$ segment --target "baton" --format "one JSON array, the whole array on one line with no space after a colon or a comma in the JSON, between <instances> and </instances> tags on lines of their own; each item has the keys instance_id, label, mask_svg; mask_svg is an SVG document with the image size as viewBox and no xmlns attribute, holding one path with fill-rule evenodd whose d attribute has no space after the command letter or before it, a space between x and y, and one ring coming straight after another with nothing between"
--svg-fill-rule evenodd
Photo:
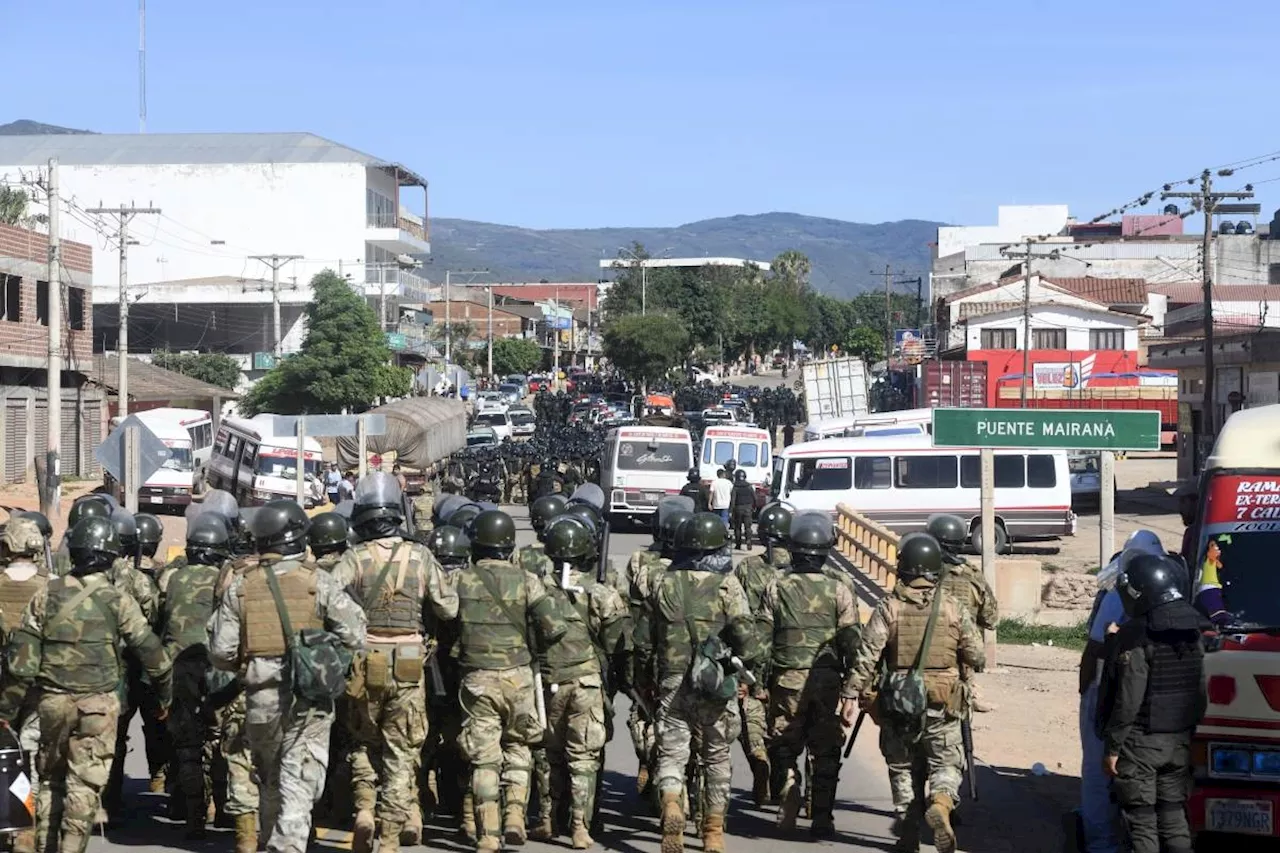
<instances>
[{"instance_id":1,"label":"baton","mask_svg":"<svg viewBox=\"0 0 1280 853\"><path fill-rule=\"evenodd\" d=\"M843 754L843 758L849 758L860 730L867 715L867 710L861 710L857 719L850 736L847 740Z\"/></svg>"}]
</instances>

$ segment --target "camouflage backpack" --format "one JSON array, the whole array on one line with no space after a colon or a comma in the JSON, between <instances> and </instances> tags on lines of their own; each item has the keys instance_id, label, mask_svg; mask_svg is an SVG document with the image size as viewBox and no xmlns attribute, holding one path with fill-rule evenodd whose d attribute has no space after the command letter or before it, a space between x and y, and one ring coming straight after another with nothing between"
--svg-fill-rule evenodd
<instances>
[{"instance_id":1,"label":"camouflage backpack","mask_svg":"<svg viewBox=\"0 0 1280 853\"><path fill-rule=\"evenodd\" d=\"M286 661L293 693L296 697L317 704L330 703L345 692L347 685L346 676L353 659L352 653L343 646L338 636L323 629L309 628L294 632L275 573L268 565L264 573L280 618L287 654Z\"/></svg>"}]
</instances>

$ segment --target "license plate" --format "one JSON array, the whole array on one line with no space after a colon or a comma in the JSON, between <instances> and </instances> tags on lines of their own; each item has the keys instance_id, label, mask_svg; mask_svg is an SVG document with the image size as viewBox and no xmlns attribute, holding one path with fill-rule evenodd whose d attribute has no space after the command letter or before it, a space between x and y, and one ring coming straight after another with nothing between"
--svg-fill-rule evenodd
<instances>
[{"instance_id":1,"label":"license plate","mask_svg":"<svg viewBox=\"0 0 1280 853\"><path fill-rule=\"evenodd\" d=\"M646 499L650 502L656 503L664 499L665 493L661 492L646 492Z\"/></svg>"},{"instance_id":2,"label":"license plate","mask_svg":"<svg viewBox=\"0 0 1280 853\"><path fill-rule=\"evenodd\" d=\"M159 496L152 496L148 498L151 504L163 504L163 497Z\"/></svg>"},{"instance_id":3,"label":"license plate","mask_svg":"<svg viewBox=\"0 0 1280 853\"><path fill-rule=\"evenodd\" d=\"M1273 836L1273 806L1270 801L1225 799L1206 799L1206 830L1217 832L1265 836Z\"/></svg>"}]
</instances>

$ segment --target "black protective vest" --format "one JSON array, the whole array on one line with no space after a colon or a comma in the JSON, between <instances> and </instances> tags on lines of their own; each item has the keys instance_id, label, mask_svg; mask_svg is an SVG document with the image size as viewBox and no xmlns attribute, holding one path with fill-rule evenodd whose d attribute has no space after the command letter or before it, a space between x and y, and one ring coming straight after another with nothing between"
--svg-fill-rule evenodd
<instances>
[{"instance_id":1,"label":"black protective vest","mask_svg":"<svg viewBox=\"0 0 1280 853\"><path fill-rule=\"evenodd\" d=\"M1136 721L1148 734L1188 732L1198 724L1202 712L1201 681L1203 654L1197 641L1181 647L1158 641L1149 635L1145 650L1149 663L1149 673L1146 693Z\"/></svg>"}]
</instances>

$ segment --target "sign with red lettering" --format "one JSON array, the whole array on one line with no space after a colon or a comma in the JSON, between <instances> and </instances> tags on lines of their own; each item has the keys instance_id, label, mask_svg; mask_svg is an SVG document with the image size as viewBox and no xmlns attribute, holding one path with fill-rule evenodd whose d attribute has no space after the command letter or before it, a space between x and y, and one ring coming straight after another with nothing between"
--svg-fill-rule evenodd
<instances>
[{"instance_id":1,"label":"sign with red lettering","mask_svg":"<svg viewBox=\"0 0 1280 853\"><path fill-rule=\"evenodd\" d=\"M1203 519L1204 530L1206 534L1280 531L1280 475L1224 475L1211 477L1207 491Z\"/></svg>"}]
</instances>

